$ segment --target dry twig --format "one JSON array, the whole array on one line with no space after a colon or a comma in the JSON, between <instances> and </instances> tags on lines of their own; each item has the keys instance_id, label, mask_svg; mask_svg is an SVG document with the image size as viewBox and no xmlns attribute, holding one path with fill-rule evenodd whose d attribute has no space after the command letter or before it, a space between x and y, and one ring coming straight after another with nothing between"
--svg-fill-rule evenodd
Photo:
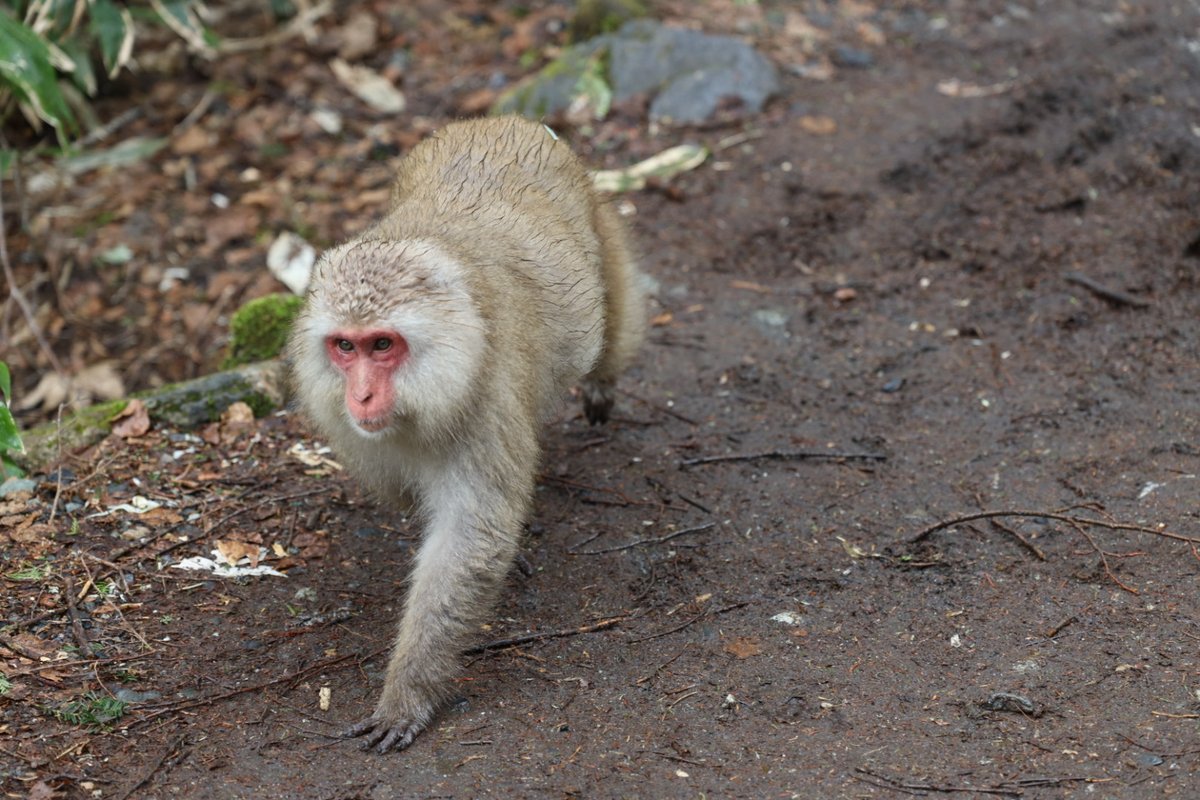
<instances>
[{"instance_id":1,"label":"dry twig","mask_svg":"<svg viewBox=\"0 0 1200 800\"><path fill-rule=\"evenodd\" d=\"M579 635L608 629L629 618L629 614L606 619L593 623L569 629L528 634L497 640L474 646L464 651L465 655L478 655L488 651L506 648L533 642Z\"/></svg>"},{"instance_id":2,"label":"dry twig","mask_svg":"<svg viewBox=\"0 0 1200 800\"><path fill-rule=\"evenodd\" d=\"M1149 301L1136 297L1125 292L1109 287L1090 277L1078 272L1069 272L1064 275L1066 281L1084 288L1101 298L1117 305L1124 305L1137 308L1144 308L1152 305Z\"/></svg>"},{"instance_id":3,"label":"dry twig","mask_svg":"<svg viewBox=\"0 0 1200 800\"><path fill-rule=\"evenodd\" d=\"M888 457L884 454L836 451L768 451L758 453L721 455L700 457L681 460L680 467L687 467L724 462L738 462L764 460L864 460L884 461Z\"/></svg>"},{"instance_id":4,"label":"dry twig","mask_svg":"<svg viewBox=\"0 0 1200 800\"><path fill-rule=\"evenodd\" d=\"M979 512L960 516L937 523L922 530L908 540L909 544L918 542L938 531L977 520L986 519L995 523L996 518L1011 517L1039 518L1050 519L1068 524L1080 535L1099 556L1106 575L1120 588L1134 594L1138 594L1137 590L1118 579L1110 567L1109 558L1130 557L1136 553L1116 553L1104 550L1085 529L1089 525L1112 530L1140 532L1188 543L1191 547L1193 554L1197 554L1196 546L1200 544L1200 538L1182 535L1164 529L1128 523L1124 523L1066 514L1062 510L1053 512L1017 510ZM1002 529L1015 534L1012 530L997 525ZM1031 548L1033 546L1022 539L1022 543ZM1040 551L1033 549L1041 558Z\"/></svg>"},{"instance_id":5,"label":"dry twig","mask_svg":"<svg viewBox=\"0 0 1200 800\"><path fill-rule=\"evenodd\" d=\"M1095 526L1115 530L1131 531L1147 533L1200 546L1200 538L1186 536L1162 529L1127 523L1112 522L1090 518L1079 517L1058 512L1022 510L1003 510L978 512L959 516L939 522L924 529L910 538L908 543L916 543L941 530L976 520L1009 517L1042 518L1051 519L1067 523Z\"/></svg>"},{"instance_id":6,"label":"dry twig","mask_svg":"<svg viewBox=\"0 0 1200 800\"><path fill-rule=\"evenodd\" d=\"M903 781L875 772L864 767L856 767L855 771L881 782L884 787L911 794L928 792L951 793L990 794L1011 797L1023 797L1023 792L1016 788L943 785Z\"/></svg>"},{"instance_id":7,"label":"dry twig","mask_svg":"<svg viewBox=\"0 0 1200 800\"><path fill-rule=\"evenodd\" d=\"M1047 560L1044 552L1039 548L1027 539L1018 531L1002 523L997 519L990 519L992 525L1016 539L1020 544L1034 554L1039 560L1043 561Z\"/></svg>"},{"instance_id":8,"label":"dry twig","mask_svg":"<svg viewBox=\"0 0 1200 800\"><path fill-rule=\"evenodd\" d=\"M715 526L716 522L711 522L680 530L663 536L647 539L639 539L615 546L585 551L568 550L568 555L595 555L609 553L633 548L639 546L660 544L684 535L701 532L710 529Z\"/></svg>"}]
</instances>

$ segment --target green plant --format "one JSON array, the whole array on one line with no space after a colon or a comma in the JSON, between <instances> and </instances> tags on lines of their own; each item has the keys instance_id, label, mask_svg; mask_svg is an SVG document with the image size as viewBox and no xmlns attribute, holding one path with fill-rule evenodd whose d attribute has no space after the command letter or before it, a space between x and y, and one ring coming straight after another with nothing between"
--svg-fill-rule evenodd
<instances>
[{"instance_id":1,"label":"green plant","mask_svg":"<svg viewBox=\"0 0 1200 800\"><path fill-rule=\"evenodd\" d=\"M110 671L111 676L120 682L125 684L134 683L141 679L141 675L137 672L131 669L117 668Z\"/></svg>"},{"instance_id":2,"label":"green plant","mask_svg":"<svg viewBox=\"0 0 1200 800\"><path fill-rule=\"evenodd\" d=\"M69 724L85 726L95 729L105 729L124 715L128 704L112 697L94 692L88 692L80 699L67 702L54 710L54 716L60 720Z\"/></svg>"},{"instance_id":3,"label":"green plant","mask_svg":"<svg viewBox=\"0 0 1200 800\"><path fill-rule=\"evenodd\" d=\"M113 79L132 58L136 32L135 22L129 8L112 0L0 0L0 122L16 107L36 129L44 123L54 128L62 147L79 131L77 110L88 109L83 97L97 95L98 82L92 59L95 52L106 76ZM153 13L147 17L165 25L196 49L207 50L213 38L195 14L195 0L148 0Z\"/></svg>"},{"instance_id":4,"label":"green plant","mask_svg":"<svg viewBox=\"0 0 1200 800\"><path fill-rule=\"evenodd\" d=\"M0 673L0 696L4 696L10 692L12 688L12 682L2 673Z\"/></svg>"},{"instance_id":5,"label":"green plant","mask_svg":"<svg viewBox=\"0 0 1200 800\"><path fill-rule=\"evenodd\" d=\"M49 564L26 566L12 572L6 573L5 577L13 581L41 581L49 577L52 571Z\"/></svg>"},{"instance_id":6,"label":"green plant","mask_svg":"<svg viewBox=\"0 0 1200 800\"><path fill-rule=\"evenodd\" d=\"M11 378L8 365L0 360L0 480L10 476L20 476L24 474L15 462L12 453L24 453L24 446L9 406L11 395Z\"/></svg>"}]
</instances>

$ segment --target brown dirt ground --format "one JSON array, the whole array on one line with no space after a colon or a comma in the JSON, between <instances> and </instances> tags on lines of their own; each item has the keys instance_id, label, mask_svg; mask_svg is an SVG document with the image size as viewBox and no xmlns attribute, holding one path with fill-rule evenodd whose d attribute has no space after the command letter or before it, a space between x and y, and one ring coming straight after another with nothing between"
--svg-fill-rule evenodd
<instances>
[{"instance_id":1,"label":"brown dirt ground","mask_svg":"<svg viewBox=\"0 0 1200 800\"><path fill-rule=\"evenodd\" d=\"M67 458L61 493L50 475L32 499L7 501L0 536L4 566L2 669L14 686L0 701L0 785L8 796L381 798L402 797L1200 797L1200 555L1182 536L1197 537L1197 344L1200 340L1200 15L1194 2L1090 0L1076 3L940 2L662 5L666 15L747 33L782 63L819 62L843 45L871 53L868 69L836 68L827 81L787 75L784 94L758 119L701 130L648 132L631 107L575 141L595 164L620 164L686 139L726 145L707 165L660 188L628 196L646 270L658 280L656 323L614 425L590 430L571 406L550 429L527 553L531 575L515 575L480 642L619 621L601 629L471 655L461 686L466 703L446 713L409 751L378 758L332 736L372 704L416 531L342 479L287 455L306 433L288 416L191 435L160 429ZM115 357L132 390L212 368L227 309L274 286L258 277L268 232L304 222L315 242L332 242L369 222L387 179L386 161L430 127L483 101L493 71L517 76L516 55L557 41L544 32L564 7L532 3L534 24L468 3L420 3L389 18L384 39L412 50L401 76L411 111L388 126L339 90L324 66L332 47L319 40L195 67L172 85L126 86L145 111L129 132L167 133L215 81L226 88L199 123L200 151L176 144L149 163L65 187L28 236L10 225L10 247L26 279L44 270L59 286L33 285L61 358L73 364ZM288 577L209 581L159 565L227 539L284 544ZM105 731L67 725L52 712L86 693L124 690L148 693ZM763 459L680 466L685 458L799 450L878 452L886 461ZM320 102L343 109L349 130L334 140L296 120ZM138 494L175 503L147 519L89 514ZM95 267L94 253L130 241L138 255L121 275ZM956 525L913 541L927 525L982 510L1029 513ZM26 391L37 359L30 344L6 353ZM166 263L191 267L192 278L164 294L156 286ZM1078 271L1139 303L1108 300L1065 277ZM51 567L40 581L11 577L32 563ZM220 190L246 225L208 202ZM801 19L817 20L818 38L804 38ZM675 539L620 548L692 528ZM94 658L78 661L81 635ZM181 188L190 163L197 188Z\"/></svg>"}]
</instances>

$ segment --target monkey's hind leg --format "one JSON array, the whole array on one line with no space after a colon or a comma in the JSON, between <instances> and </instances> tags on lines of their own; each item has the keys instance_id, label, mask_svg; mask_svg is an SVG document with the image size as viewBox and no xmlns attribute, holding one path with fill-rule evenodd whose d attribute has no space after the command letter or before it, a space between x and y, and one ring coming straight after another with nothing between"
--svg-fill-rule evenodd
<instances>
[{"instance_id":1,"label":"monkey's hind leg","mask_svg":"<svg viewBox=\"0 0 1200 800\"><path fill-rule=\"evenodd\" d=\"M598 362L581 383L585 415L591 425L609 420L615 397L615 386L618 378L632 360L644 337L646 322L646 303L644 279L636 268L622 225L609 205L599 205L596 210L594 221L598 236L603 248L601 253L606 306L604 347Z\"/></svg>"}]
</instances>

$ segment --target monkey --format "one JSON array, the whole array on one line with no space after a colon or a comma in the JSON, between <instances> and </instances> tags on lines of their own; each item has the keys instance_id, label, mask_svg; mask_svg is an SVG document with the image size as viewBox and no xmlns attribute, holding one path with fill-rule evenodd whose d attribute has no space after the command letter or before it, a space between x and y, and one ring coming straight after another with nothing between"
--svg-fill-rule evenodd
<instances>
[{"instance_id":1,"label":"monkey","mask_svg":"<svg viewBox=\"0 0 1200 800\"><path fill-rule=\"evenodd\" d=\"M298 403L303 414L355 477L381 500L414 507L423 528L381 694L372 714L343 733L382 754L407 748L450 700L461 652L491 609L518 554L540 459L539 430L573 385L579 387L586 419L593 424L609 420L617 379L633 360L646 331L645 279L635 264L624 224L567 145L543 125L513 116L450 123L414 147L398 164L386 215L359 235L325 252L314 267L304 304L286 346Z\"/></svg>"}]
</instances>

